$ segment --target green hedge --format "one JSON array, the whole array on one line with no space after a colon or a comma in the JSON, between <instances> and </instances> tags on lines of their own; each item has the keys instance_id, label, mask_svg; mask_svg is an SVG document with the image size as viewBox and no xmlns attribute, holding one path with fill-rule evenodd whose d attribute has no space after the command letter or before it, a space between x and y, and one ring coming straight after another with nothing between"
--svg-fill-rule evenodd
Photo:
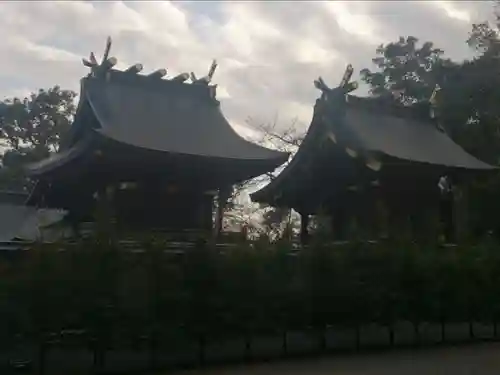
<instances>
[{"instance_id":1,"label":"green hedge","mask_svg":"<svg viewBox=\"0 0 500 375\"><path fill-rule=\"evenodd\" d=\"M125 250L115 245L94 240L71 246L39 245L10 259L0 259L0 302L1 342L5 347L11 345L14 336L21 334L29 341L44 345L52 333L59 333L64 330L85 330L85 345L92 345L95 349L131 345L141 337L146 337L153 353L156 345L174 345L182 338L194 339L202 345L205 341L237 337L251 338L263 334L280 334L292 330L316 330L319 334L328 326L345 326L354 327L373 322L391 327L397 321L412 321L417 329L420 322L496 322L500 317L500 252L495 243L463 247L419 247L414 244L381 243L377 244L318 245L293 253L286 244L252 246L243 244L220 251L209 246L199 246L182 254L164 252L162 243L145 245L143 253Z\"/></svg>"}]
</instances>

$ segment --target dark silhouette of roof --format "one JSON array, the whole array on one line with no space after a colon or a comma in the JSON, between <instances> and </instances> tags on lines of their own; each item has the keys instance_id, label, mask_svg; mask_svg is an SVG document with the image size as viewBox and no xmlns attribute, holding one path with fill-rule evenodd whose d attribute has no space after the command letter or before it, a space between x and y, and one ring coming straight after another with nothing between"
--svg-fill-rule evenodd
<instances>
[{"instance_id":1,"label":"dark silhouette of roof","mask_svg":"<svg viewBox=\"0 0 500 375\"><path fill-rule=\"evenodd\" d=\"M314 109L313 119L306 135L296 154L282 172L267 185L250 196L253 201L296 208L305 200L323 200L319 193L306 197L313 191L328 191L328 195L335 191L345 189L347 181L352 182L352 178L356 178L353 169L359 168L360 163L354 163L354 159L365 161L366 169L376 173L381 168L385 168L392 163L411 165L443 171L483 171L492 170L497 168L479 160L466 152L430 119L428 109L421 106L407 107L400 105L389 104L384 100L373 98L364 98L348 95L343 87L329 89L322 81L316 86L323 91L321 98L317 100Z\"/></svg>"},{"instance_id":2,"label":"dark silhouette of roof","mask_svg":"<svg viewBox=\"0 0 500 375\"><path fill-rule=\"evenodd\" d=\"M434 123L429 121L425 122L415 116L404 116L404 107L399 115L383 113L384 108L376 105L378 100L369 98L362 98L349 95L347 101L344 123L347 128L351 129L362 148L368 151L379 152L388 156L407 161L432 164L454 168L461 168L474 170L493 169L494 167L481 161L469 154L457 144L443 131L438 128Z\"/></svg>"},{"instance_id":3,"label":"dark silhouette of roof","mask_svg":"<svg viewBox=\"0 0 500 375\"><path fill-rule=\"evenodd\" d=\"M90 138L86 138L82 140L70 147L52 155L48 158L38 162L32 163L26 166L26 169L29 175L33 176L37 176L58 168L63 166L68 163L85 154L90 144Z\"/></svg>"},{"instance_id":4,"label":"dark silhouette of roof","mask_svg":"<svg viewBox=\"0 0 500 375\"><path fill-rule=\"evenodd\" d=\"M265 148L243 139L235 132L222 113L218 101L209 95L210 87L199 87L183 83L163 81L164 87L152 88L142 87L126 79L122 79L123 75L114 71L109 81L90 79L86 82L86 97L101 127L98 131L103 135L126 144L158 151L221 158L254 160L271 159L283 160L283 153Z\"/></svg>"},{"instance_id":5,"label":"dark silhouette of roof","mask_svg":"<svg viewBox=\"0 0 500 375\"><path fill-rule=\"evenodd\" d=\"M272 170L285 162L289 154L268 149L243 139L233 129L221 111L220 104L216 97L216 85L209 84L216 67L215 61L208 76L198 79L191 73L191 82L187 83L190 76L185 73L172 78L162 78L167 74L164 68L147 75L140 74L143 65L137 64L123 71L111 68L117 63L115 58L107 58L111 42L109 39L108 44L102 63L98 64L93 53L88 61L84 59L84 65L91 67L91 73L81 81L80 99L74 122L59 153L48 159L27 167L28 172L37 176L62 166L83 154L104 138L138 150L146 150L165 155L182 155L205 158L222 159L230 163L236 162L242 168L255 164L250 177Z\"/></svg>"}]
</instances>

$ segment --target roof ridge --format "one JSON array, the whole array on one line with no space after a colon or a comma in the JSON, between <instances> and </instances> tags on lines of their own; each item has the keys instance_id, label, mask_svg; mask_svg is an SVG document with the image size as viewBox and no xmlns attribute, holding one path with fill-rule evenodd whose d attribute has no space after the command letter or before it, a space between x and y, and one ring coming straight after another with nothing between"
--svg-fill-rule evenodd
<instances>
[{"instance_id":1,"label":"roof ridge","mask_svg":"<svg viewBox=\"0 0 500 375\"><path fill-rule=\"evenodd\" d=\"M135 63L124 70L114 68L118 62L117 57L109 57L112 42L111 37L108 36L104 53L100 64L97 60L94 53L90 51L90 55L88 59L82 58L83 65L90 68L90 72L84 79L91 78L109 80L111 74L115 74L136 78L136 83L157 82L161 82L161 84L179 84L188 85L194 87L207 87L211 97L215 98L215 90L218 85L210 85L214 74L218 65L217 60L213 60L207 74L201 78L197 78L193 72L190 73L184 72L167 79L167 69L163 68L157 69L147 75L140 74L143 69L143 63Z\"/></svg>"},{"instance_id":2,"label":"roof ridge","mask_svg":"<svg viewBox=\"0 0 500 375\"><path fill-rule=\"evenodd\" d=\"M83 80L94 81L102 81L128 85L134 85L137 87L143 86L147 88L163 88L167 87L174 88L181 88L201 92L203 91L209 93L217 89L217 84L209 85L211 84L206 85L196 84L186 82L180 79L164 79L154 75L157 71L154 72L150 75L130 74L127 70L109 69L107 72L105 77L97 77L87 76L81 79Z\"/></svg>"},{"instance_id":3,"label":"roof ridge","mask_svg":"<svg viewBox=\"0 0 500 375\"><path fill-rule=\"evenodd\" d=\"M347 107L354 109L381 115L392 116L400 118L411 119L415 121L425 122L430 124L434 124L429 114L429 105L427 102L423 103L417 103L410 105L406 105L385 99L381 97L362 97L349 94L346 99Z\"/></svg>"}]
</instances>

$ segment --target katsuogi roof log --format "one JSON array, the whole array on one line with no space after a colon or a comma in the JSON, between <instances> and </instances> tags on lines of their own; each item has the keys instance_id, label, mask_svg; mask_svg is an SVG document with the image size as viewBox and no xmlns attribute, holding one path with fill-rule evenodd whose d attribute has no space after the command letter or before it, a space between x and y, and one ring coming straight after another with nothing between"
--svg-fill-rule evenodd
<instances>
[{"instance_id":1,"label":"katsuogi roof log","mask_svg":"<svg viewBox=\"0 0 500 375\"><path fill-rule=\"evenodd\" d=\"M102 63L98 63L92 52L89 59L84 59L84 65L91 68L90 74L82 79L80 100L74 123L67 137L61 153L52 159L32 166L29 170L36 175L58 167L81 153L81 143L89 144L93 147L97 138L111 141L136 150L145 150L158 153L159 158L164 158L170 155L186 155L190 157L219 160L247 169L248 173L243 173L237 178L249 178L272 170L285 162L289 154L268 149L243 139L233 129L221 111L220 104L216 97L216 85L210 85L217 64L213 63L207 75L199 79L191 74L193 82L187 84L190 75L186 73L180 74L172 78L166 78L167 69L159 69L149 73L141 74L143 64L136 64L123 71L113 69L117 59L108 56L112 40L108 39Z\"/></svg>"},{"instance_id":2,"label":"katsuogi roof log","mask_svg":"<svg viewBox=\"0 0 500 375\"><path fill-rule=\"evenodd\" d=\"M377 98L362 98L348 94L358 87L355 82L349 83L353 68L349 66L339 86L332 89L320 78L313 83L322 93L314 107L313 118L305 138L291 162L274 180L251 196L254 201L276 205L283 205L296 208L306 199L311 200L324 201L327 195L331 196L346 189L346 185L356 179L364 168L375 177L385 169L400 166L437 171L480 171L496 169L469 154L449 138L445 132L430 119L428 108L425 114L420 108L400 106Z\"/></svg>"}]
</instances>

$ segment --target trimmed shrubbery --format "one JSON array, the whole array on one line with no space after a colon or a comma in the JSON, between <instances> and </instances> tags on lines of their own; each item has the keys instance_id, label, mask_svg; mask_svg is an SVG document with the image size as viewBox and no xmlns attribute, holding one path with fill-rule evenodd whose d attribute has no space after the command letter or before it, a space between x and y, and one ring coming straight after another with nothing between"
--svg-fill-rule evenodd
<instances>
[{"instance_id":1,"label":"trimmed shrubbery","mask_svg":"<svg viewBox=\"0 0 500 375\"><path fill-rule=\"evenodd\" d=\"M147 346L151 365L155 365L157 349L176 345L184 341L195 342L199 349L198 360L203 360L205 344L209 341L244 337L249 356L253 338L270 334L285 335L287 331L317 332L319 350L325 346L324 331L329 326L359 327L371 323L386 326L392 341L394 323L404 321L413 323L417 335L421 322L431 322L443 325L454 322L485 322L493 324L500 318L500 252L495 244L461 247L419 247L414 244L381 243L377 244L319 245L292 252L287 244L249 246L245 243L221 251L209 246L199 246L179 254L164 252L162 244L146 244L141 252L122 249L118 246L94 240L74 245L39 245L12 258L0 260L0 297L1 345L8 349L20 334L24 342L35 344L42 359L51 341L63 346L71 341L67 332L81 332L75 344L93 349L95 366L103 366L107 348Z\"/></svg>"}]
</instances>

